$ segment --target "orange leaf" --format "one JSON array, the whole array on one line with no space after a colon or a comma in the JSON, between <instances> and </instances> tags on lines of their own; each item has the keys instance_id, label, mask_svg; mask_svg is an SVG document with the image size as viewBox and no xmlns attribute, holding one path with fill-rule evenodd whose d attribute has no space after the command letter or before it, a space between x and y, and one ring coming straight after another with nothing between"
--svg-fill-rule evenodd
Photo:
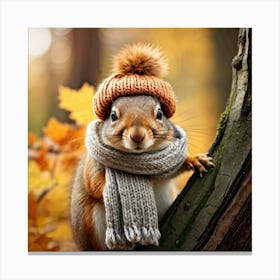
<instances>
[{"instance_id":1,"label":"orange leaf","mask_svg":"<svg viewBox=\"0 0 280 280\"><path fill-rule=\"evenodd\" d=\"M76 149L80 148L83 145L85 132L85 128L83 127L78 127L66 123L62 123L58 121L54 118L51 118L48 122L46 127L43 128L43 133L51 139L56 143L60 145L60 149L62 152L67 151L72 151L72 152Z\"/></svg>"},{"instance_id":2,"label":"orange leaf","mask_svg":"<svg viewBox=\"0 0 280 280\"><path fill-rule=\"evenodd\" d=\"M59 144L64 144L67 138L69 130L70 125L65 123L62 123L58 121L54 118L51 118L48 122L46 127L43 128L43 132L50 138L55 142Z\"/></svg>"},{"instance_id":3,"label":"orange leaf","mask_svg":"<svg viewBox=\"0 0 280 280\"><path fill-rule=\"evenodd\" d=\"M40 170L45 171L50 170L50 164L48 160L47 153L47 151L43 149L33 150L35 149L29 149L28 152L28 158L29 160L33 160L39 165L40 169Z\"/></svg>"},{"instance_id":4,"label":"orange leaf","mask_svg":"<svg viewBox=\"0 0 280 280\"><path fill-rule=\"evenodd\" d=\"M84 147L85 131L86 133L85 127L81 127L71 126L69 128L66 145L60 150L63 152L72 152L70 153L81 151L79 152L84 152Z\"/></svg>"},{"instance_id":5,"label":"orange leaf","mask_svg":"<svg viewBox=\"0 0 280 280\"><path fill-rule=\"evenodd\" d=\"M92 110L92 100L94 92L94 87L86 83L78 90L74 90L67 87L61 86L59 88L59 107L66 110L70 111L70 118L74 120L78 125L87 125L90 121L94 119L94 116Z\"/></svg>"},{"instance_id":6,"label":"orange leaf","mask_svg":"<svg viewBox=\"0 0 280 280\"><path fill-rule=\"evenodd\" d=\"M32 146L35 142L37 139L36 135L34 133L30 132L28 132L28 146Z\"/></svg>"},{"instance_id":7,"label":"orange leaf","mask_svg":"<svg viewBox=\"0 0 280 280\"><path fill-rule=\"evenodd\" d=\"M46 236L46 234L40 234L40 235L34 238L34 237L31 239L29 235L29 251L55 251L59 250L59 246L55 246L52 241L52 238ZM32 244L31 242L32 241Z\"/></svg>"},{"instance_id":8,"label":"orange leaf","mask_svg":"<svg viewBox=\"0 0 280 280\"><path fill-rule=\"evenodd\" d=\"M38 204L35 197L33 193L29 192L28 195L28 218L33 219L33 221L36 217Z\"/></svg>"},{"instance_id":9,"label":"orange leaf","mask_svg":"<svg viewBox=\"0 0 280 280\"><path fill-rule=\"evenodd\" d=\"M73 153L69 152L70 153L64 153L64 154L60 156L59 165L59 167L63 168L64 170L68 170L74 172L81 158L77 153Z\"/></svg>"}]
</instances>

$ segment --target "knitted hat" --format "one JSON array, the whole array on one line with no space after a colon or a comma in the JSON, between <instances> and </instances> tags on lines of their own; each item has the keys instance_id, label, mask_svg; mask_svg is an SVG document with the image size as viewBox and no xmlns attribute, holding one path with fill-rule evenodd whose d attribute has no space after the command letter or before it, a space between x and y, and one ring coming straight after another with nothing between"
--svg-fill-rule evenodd
<instances>
[{"instance_id":1,"label":"knitted hat","mask_svg":"<svg viewBox=\"0 0 280 280\"><path fill-rule=\"evenodd\" d=\"M165 75L167 74L168 66L165 59L162 55L158 48L154 48L150 45L138 43L125 48L114 57L113 66L113 74L104 80L99 86L93 100L93 107L95 115L102 120L105 120L108 114L112 102L117 98L122 96L141 95L149 95L157 98L161 103L163 112L168 119L175 113L175 99L173 89L169 83L161 79Z\"/></svg>"}]
</instances>

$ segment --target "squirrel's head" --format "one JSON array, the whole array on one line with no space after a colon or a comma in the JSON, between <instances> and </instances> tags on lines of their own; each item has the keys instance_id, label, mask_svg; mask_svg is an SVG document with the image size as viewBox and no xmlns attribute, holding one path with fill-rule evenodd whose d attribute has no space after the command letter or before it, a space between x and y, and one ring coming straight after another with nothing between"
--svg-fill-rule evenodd
<instances>
[{"instance_id":1,"label":"squirrel's head","mask_svg":"<svg viewBox=\"0 0 280 280\"><path fill-rule=\"evenodd\" d=\"M105 144L119 150L134 153L139 153L157 150L165 147L174 136L174 127L170 121L164 115L159 101L154 97L143 95L136 96L126 96L117 98L112 104L110 113L103 123L101 136Z\"/></svg>"}]
</instances>

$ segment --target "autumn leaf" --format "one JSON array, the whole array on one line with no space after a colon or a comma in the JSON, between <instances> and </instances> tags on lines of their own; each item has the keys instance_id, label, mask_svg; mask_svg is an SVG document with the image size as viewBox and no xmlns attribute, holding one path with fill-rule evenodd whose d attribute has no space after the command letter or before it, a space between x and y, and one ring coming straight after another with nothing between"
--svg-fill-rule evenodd
<instances>
[{"instance_id":1,"label":"autumn leaf","mask_svg":"<svg viewBox=\"0 0 280 280\"><path fill-rule=\"evenodd\" d=\"M71 125L69 128L68 134L67 139L68 137L67 144L60 150L63 152L71 152L73 155L73 152L78 153L84 152L85 148L84 144L85 138L86 127L79 127Z\"/></svg>"},{"instance_id":2,"label":"autumn leaf","mask_svg":"<svg viewBox=\"0 0 280 280\"><path fill-rule=\"evenodd\" d=\"M44 149L29 149L28 152L28 159L31 160L35 161L39 166L42 171L45 171L50 170L50 163L48 160L47 155L47 151Z\"/></svg>"},{"instance_id":3,"label":"autumn leaf","mask_svg":"<svg viewBox=\"0 0 280 280\"><path fill-rule=\"evenodd\" d=\"M35 194L34 195L38 196L47 189L51 187L54 183L50 176L50 173L47 171L42 172L39 165L34 161L29 161L28 166L28 190L33 192Z\"/></svg>"},{"instance_id":4,"label":"autumn leaf","mask_svg":"<svg viewBox=\"0 0 280 280\"><path fill-rule=\"evenodd\" d=\"M95 118L92 111L92 99L94 94L94 90L93 86L88 85L90 84L85 83L79 90L74 90L67 87L61 86L59 88L59 107L66 110L70 111L70 118L75 121L79 125L86 125Z\"/></svg>"},{"instance_id":5,"label":"autumn leaf","mask_svg":"<svg viewBox=\"0 0 280 280\"><path fill-rule=\"evenodd\" d=\"M58 163L58 170L67 170L68 175L69 174L73 173L74 174L76 168L82 156L82 152L81 155L79 152L75 153L68 152L70 153L65 153L60 155Z\"/></svg>"},{"instance_id":6,"label":"autumn leaf","mask_svg":"<svg viewBox=\"0 0 280 280\"><path fill-rule=\"evenodd\" d=\"M29 219L33 219L33 221L36 217L37 213L36 214L37 210L38 204L36 200L35 195L31 192L29 192L28 195L28 217Z\"/></svg>"},{"instance_id":7,"label":"autumn leaf","mask_svg":"<svg viewBox=\"0 0 280 280\"><path fill-rule=\"evenodd\" d=\"M69 225L69 219L67 220L61 220L57 222L57 226L55 230L47 234L48 237L52 238L52 240L54 240L59 244L60 250L61 251L73 251L77 250L76 246L73 241L72 233L71 229Z\"/></svg>"},{"instance_id":8,"label":"autumn leaf","mask_svg":"<svg viewBox=\"0 0 280 280\"><path fill-rule=\"evenodd\" d=\"M34 145L35 141L36 143L37 138L35 134L31 132L28 132L28 146L30 146Z\"/></svg>"},{"instance_id":9,"label":"autumn leaf","mask_svg":"<svg viewBox=\"0 0 280 280\"><path fill-rule=\"evenodd\" d=\"M47 234L47 236L56 240L63 241L67 241L72 234L71 229L69 226L69 225L68 221L63 221L65 222L60 222L58 227L53 231Z\"/></svg>"},{"instance_id":10,"label":"autumn leaf","mask_svg":"<svg viewBox=\"0 0 280 280\"><path fill-rule=\"evenodd\" d=\"M47 213L55 220L57 220L63 218L67 218L68 214L69 204L69 193L71 182L72 176L74 175L66 171L64 172L56 172L55 178L56 186L49 191L41 202L40 205L40 209Z\"/></svg>"},{"instance_id":11,"label":"autumn leaf","mask_svg":"<svg viewBox=\"0 0 280 280\"><path fill-rule=\"evenodd\" d=\"M46 136L48 136L51 140L60 145L60 151L63 152L67 151L67 150L72 152L82 146L84 142L85 128L83 127L79 127L65 123L62 123L55 119L56 118L51 118L48 122L46 127L43 128L43 131Z\"/></svg>"},{"instance_id":12,"label":"autumn leaf","mask_svg":"<svg viewBox=\"0 0 280 280\"><path fill-rule=\"evenodd\" d=\"M51 118L48 122L46 127L43 128L43 130L44 134L50 138L55 142L61 145L67 143L67 137L69 133L70 127L70 125L65 123L62 123L55 119L56 118Z\"/></svg>"},{"instance_id":13,"label":"autumn leaf","mask_svg":"<svg viewBox=\"0 0 280 280\"><path fill-rule=\"evenodd\" d=\"M59 250L59 246L58 245L54 245L51 238L46 236L46 234L41 234L37 236L31 235L29 235L29 251L57 251Z\"/></svg>"}]
</instances>

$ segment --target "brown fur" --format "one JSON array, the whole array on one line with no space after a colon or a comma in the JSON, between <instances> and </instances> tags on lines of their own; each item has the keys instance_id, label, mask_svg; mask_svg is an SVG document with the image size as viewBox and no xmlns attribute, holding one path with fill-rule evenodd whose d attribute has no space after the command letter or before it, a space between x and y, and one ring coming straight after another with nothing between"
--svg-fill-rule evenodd
<instances>
[{"instance_id":1,"label":"brown fur","mask_svg":"<svg viewBox=\"0 0 280 280\"><path fill-rule=\"evenodd\" d=\"M95 159L91 158L87 153L84 165L83 176L85 184L85 186L87 190L95 200L99 201L103 201L103 192L105 184L105 172L104 168L100 167L101 168L97 168L98 164L94 162L94 160Z\"/></svg>"},{"instance_id":2,"label":"brown fur","mask_svg":"<svg viewBox=\"0 0 280 280\"><path fill-rule=\"evenodd\" d=\"M158 48L155 48L147 44L139 43L133 45L127 46L119 53L115 56L114 61L113 68L114 74L118 74L122 75L133 74L143 75L154 76L161 78L167 74L168 70L168 66L166 60L163 56Z\"/></svg>"},{"instance_id":3,"label":"brown fur","mask_svg":"<svg viewBox=\"0 0 280 280\"><path fill-rule=\"evenodd\" d=\"M174 128L170 121L163 115L161 120L156 119L157 110L161 108L161 105L158 100L150 96L142 95L138 96L131 96L119 97L112 105L112 109L117 113L118 119L114 124L109 117L103 124L101 137L104 143L115 148L115 149L130 152L140 152L155 151L162 147L162 145L166 145L174 138ZM149 141L154 141L152 145L148 145ZM143 141L136 142L135 139L140 139ZM127 146L123 145L126 141ZM142 139L143 135L146 136Z\"/></svg>"},{"instance_id":4,"label":"brown fur","mask_svg":"<svg viewBox=\"0 0 280 280\"><path fill-rule=\"evenodd\" d=\"M98 241L96 237L94 226L93 214L94 208L97 202L95 200L91 199L87 204L85 207L83 215L83 220L82 225L85 232L92 246L92 249L95 250L102 250L102 248Z\"/></svg>"}]
</instances>

